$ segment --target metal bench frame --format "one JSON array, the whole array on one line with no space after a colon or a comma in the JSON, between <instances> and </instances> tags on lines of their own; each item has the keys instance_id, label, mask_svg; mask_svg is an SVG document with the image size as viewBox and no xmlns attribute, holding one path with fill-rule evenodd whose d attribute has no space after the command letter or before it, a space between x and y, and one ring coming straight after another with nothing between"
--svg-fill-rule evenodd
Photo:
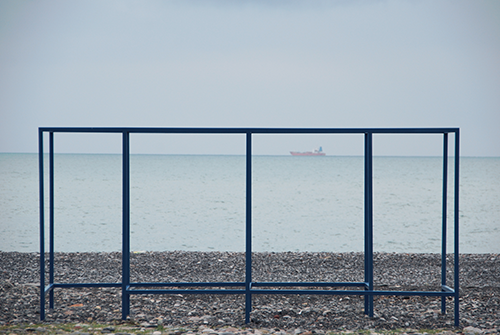
<instances>
[{"instance_id":1,"label":"metal bench frame","mask_svg":"<svg viewBox=\"0 0 500 335\"><path fill-rule=\"evenodd\" d=\"M39 127L40 250L40 319L45 320L46 294L49 293L49 308L54 308L54 289L59 288L94 287L109 287L122 288L122 319L125 320L130 313L130 294L238 294L245 295L245 322L249 324L252 305L252 295L260 294L364 295L364 313L373 318L374 311L373 297L378 295L407 296L430 296L441 297L442 314L446 313L446 297L454 297L454 325L459 327L459 128L82 128L60 127ZM130 281L130 199L129 142L131 133L154 134L246 134L246 212L245 253L245 282L154 282L142 283ZM364 258L364 282L252 282L252 134L364 134ZM372 139L374 134L443 134L442 242L441 264L441 291L405 291L375 290L373 276L373 167ZM121 133L123 138L122 142L123 174L122 189L122 283L54 283L54 133ZM448 165L448 136L455 133L454 150L454 278L453 289L446 284L447 197ZM49 133L49 261L49 281L47 286L45 280L45 217L44 174L44 133ZM355 287L360 289L344 290L292 289L299 287ZM268 289L274 286L281 289Z\"/></svg>"}]
</instances>

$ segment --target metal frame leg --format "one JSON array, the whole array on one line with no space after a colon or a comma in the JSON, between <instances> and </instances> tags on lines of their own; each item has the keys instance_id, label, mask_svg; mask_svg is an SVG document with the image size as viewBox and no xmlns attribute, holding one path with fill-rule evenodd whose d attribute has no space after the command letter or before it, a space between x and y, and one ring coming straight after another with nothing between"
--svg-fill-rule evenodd
<instances>
[{"instance_id":1,"label":"metal frame leg","mask_svg":"<svg viewBox=\"0 0 500 335\"><path fill-rule=\"evenodd\" d=\"M443 175L442 198L442 238L441 267L441 284L446 286L446 272L447 266L446 262L447 250L447 185L447 181L448 159L448 135L446 132L443 136ZM446 297L442 295L441 300L441 313L446 315ZM443 287L441 291L444 291Z\"/></svg>"},{"instance_id":2,"label":"metal frame leg","mask_svg":"<svg viewBox=\"0 0 500 335\"><path fill-rule=\"evenodd\" d=\"M365 282L368 283L368 290L373 290L373 174L372 139L372 133L365 133L365 209ZM365 313L371 317L373 317L373 295L365 295Z\"/></svg>"},{"instance_id":3,"label":"metal frame leg","mask_svg":"<svg viewBox=\"0 0 500 335\"><path fill-rule=\"evenodd\" d=\"M251 292L252 274L252 215L251 217L252 209L252 159L252 135L249 131L246 135L246 258L245 262L246 266L245 273L245 323L250 323L250 314L252 306L252 296Z\"/></svg>"},{"instance_id":4,"label":"metal frame leg","mask_svg":"<svg viewBox=\"0 0 500 335\"><path fill-rule=\"evenodd\" d=\"M39 186L39 197L40 231L40 319L41 321L45 320L45 241L44 224L45 226L44 218L45 214L44 209L44 161L43 138L43 131L39 129Z\"/></svg>"},{"instance_id":5,"label":"metal frame leg","mask_svg":"<svg viewBox=\"0 0 500 335\"><path fill-rule=\"evenodd\" d=\"M126 320L130 313L130 296L128 292L130 281L130 206L129 208L130 200L130 193L129 183L130 179L129 170L129 132L123 131L123 138L123 182L122 186L123 190L122 199L123 203L122 206L122 319Z\"/></svg>"}]
</instances>

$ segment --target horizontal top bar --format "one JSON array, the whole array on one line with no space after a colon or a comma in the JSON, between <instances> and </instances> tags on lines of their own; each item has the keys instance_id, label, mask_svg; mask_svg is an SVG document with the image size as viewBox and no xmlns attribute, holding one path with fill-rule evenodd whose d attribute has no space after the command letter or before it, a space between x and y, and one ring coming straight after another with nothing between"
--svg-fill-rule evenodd
<instances>
[{"instance_id":1,"label":"horizontal top bar","mask_svg":"<svg viewBox=\"0 0 500 335\"><path fill-rule=\"evenodd\" d=\"M341 133L345 134L352 133L381 133L385 134L438 133L458 133L460 128L177 128L173 127L169 128L133 127L39 127L40 132L93 133L178 133L201 134L242 134L246 133L265 134L318 134Z\"/></svg>"}]
</instances>

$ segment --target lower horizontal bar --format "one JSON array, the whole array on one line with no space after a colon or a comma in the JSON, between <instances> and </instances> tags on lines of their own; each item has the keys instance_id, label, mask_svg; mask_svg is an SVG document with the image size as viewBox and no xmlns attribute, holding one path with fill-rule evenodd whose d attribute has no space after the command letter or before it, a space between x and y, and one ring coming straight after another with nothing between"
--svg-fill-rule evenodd
<instances>
[{"instance_id":1,"label":"lower horizontal bar","mask_svg":"<svg viewBox=\"0 0 500 335\"><path fill-rule=\"evenodd\" d=\"M175 290L160 290L156 289L148 290L130 289L126 291L130 294L244 294L247 292L243 289L237 290L232 289L228 290L220 289L222 290L212 290L214 289L206 290L181 290L183 289Z\"/></svg>"},{"instance_id":2,"label":"lower horizontal bar","mask_svg":"<svg viewBox=\"0 0 500 335\"><path fill-rule=\"evenodd\" d=\"M434 291L371 291L372 292L369 294L376 295L384 295L405 296L430 296L430 297L434 296L438 297L445 296L454 296L454 293L450 292ZM363 293L365 292L370 292L370 291L361 291L364 295L368 295Z\"/></svg>"},{"instance_id":3,"label":"lower horizontal bar","mask_svg":"<svg viewBox=\"0 0 500 335\"><path fill-rule=\"evenodd\" d=\"M194 283L188 282L180 282L158 283L153 283L150 282L146 283L129 283L130 287L245 287L245 282L192 282Z\"/></svg>"},{"instance_id":4,"label":"lower horizontal bar","mask_svg":"<svg viewBox=\"0 0 500 335\"><path fill-rule=\"evenodd\" d=\"M383 295L406 296L452 296L455 294L451 292L433 291L375 291L365 290L361 291L345 290L269 290L259 289L257 290L251 290L251 294L297 294L320 295L362 295L366 296L371 295Z\"/></svg>"},{"instance_id":5,"label":"lower horizontal bar","mask_svg":"<svg viewBox=\"0 0 500 335\"><path fill-rule=\"evenodd\" d=\"M367 287L369 283L361 282L254 282L250 284L253 287ZM245 282L193 282L195 283L187 282L179 282L157 283L147 282L149 283L130 283L130 287L245 287Z\"/></svg>"},{"instance_id":6,"label":"lower horizontal bar","mask_svg":"<svg viewBox=\"0 0 500 335\"><path fill-rule=\"evenodd\" d=\"M89 287L120 287L123 285L120 283L56 283L52 284L53 288L70 288Z\"/></svg>"},{"instance_id":7,"label":"lower horizontal bar","mask_svg":"<svg viewBox=\"0 0 500 335\"><path fill-rule=\"evenodd\" d=\"M251 287L311 287L368 287L368 283L364 282L253 282Z\"/></svg>"},{"instance_id":8,"label":"lower horizontal bar","mask_svg":"<svg viewBox=\"0 0 500 335\"><path fill-rule=\"evenodd\" d=\"M211 289L166 289L162 290L154 289L130 289L133 287L158 287L162 286L169 287L245 287L245 283L235 282L218 282L213 283L132 283L127 287L127 291L131 294L245 294L246 291L242 289L221 289L217 290ZM415 296L455 296L455 290L446 285L442 285L443 291L404 291L350 290L321 290L257 289L250 289L251 294L276 294L283 295L287 294L312 295L360 295L364 296L371 295ZM288 282L284 283L272 282L257 282L252 284L252 287L291 287L295 286L304 287L339 287L343 286L350 287L367 287L366 283L361 282L357 283L348 283L300 282ZM54 283L45 287L45 293L56 288L104 287L113 287L118 288L122 287L122 283Z\"/></svg>"}]
</instances>

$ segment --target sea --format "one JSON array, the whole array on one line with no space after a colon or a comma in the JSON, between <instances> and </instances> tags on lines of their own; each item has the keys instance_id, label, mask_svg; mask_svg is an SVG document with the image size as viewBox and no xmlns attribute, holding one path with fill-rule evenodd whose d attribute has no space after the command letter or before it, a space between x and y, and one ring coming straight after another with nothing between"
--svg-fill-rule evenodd
<instances>
[{"instance_id":1,"label":"sea","mask_svg":"<svg viewBox=\"0 0 500 335\"><path fill-rule=\"evenodd\" d=\"M241 155L138 155L130 155L130 207L131 251L245 251L246 157ZM252 250L258 252L362 252L364 247L364 158L359 156L296 157L291 156L252 156ZM375 156L373 164L373 200L374 252L440 253L442 241L442 157L383 157ZM56 252L108 252L121 250L122 236L122 159L120 154L55 154L55 240L54 247ZM500 158L460 157L460 178L459 245L461 253L500 253ZM38 154L0 153L0 251L38 252L40 232ZM453 253L454 189L454 157L449 157L447 219L447 249ZM45 157L45 184L46 228L48 233L48 158Z\"/></svg>"}]
</instances>

